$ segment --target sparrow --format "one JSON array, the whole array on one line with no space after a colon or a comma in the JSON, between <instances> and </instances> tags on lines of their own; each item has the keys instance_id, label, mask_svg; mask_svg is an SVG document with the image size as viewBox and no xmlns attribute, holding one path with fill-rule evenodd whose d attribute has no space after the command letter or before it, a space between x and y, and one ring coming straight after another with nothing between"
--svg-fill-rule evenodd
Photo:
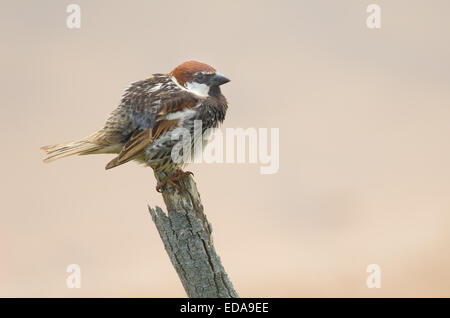
<instances>
[{"instance_id":1,"label":"sparrow","mask_svg":"<svg viewBox=\"0 0 450 318\"><path fill-rule=\"evenodd\" d=\"M195 61L187 61L177 66L168 74L157 73L146 79L132 83L123 95L120 103L116 109L109 115L103 128L88 137L73 142L41 147L47 153L44 162L50 162L57 159L73 155L104 154L118 154L104 168L111 169L132 160L150 166L155 172L162 172L166 177L158 182L156 189L159 193L164 184L169 183L178 188L175 182L192 173L181 171L184 162L174 162L171 155L172 149L180 138L171 138L177 128L187 129L194 137L194 120L200 120L203 134L206 129L218 127L224 120L228 106L227 101L221 92L220 86L231 81L208 64ZM195 144L191 141L191 152Z\"/></svg>"}]
</instances>

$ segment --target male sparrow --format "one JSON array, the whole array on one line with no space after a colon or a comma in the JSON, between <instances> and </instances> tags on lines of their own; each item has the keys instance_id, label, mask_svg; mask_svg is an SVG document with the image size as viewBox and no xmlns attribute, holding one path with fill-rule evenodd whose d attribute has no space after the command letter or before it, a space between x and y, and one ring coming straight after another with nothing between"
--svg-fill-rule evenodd
<instances>
[{"instance_id":1,"label":"male sparrow","mask_svg":"<svg viewBox=\"0 0 450 318\"><path fill-rule=\"evenodd\" d=\"M75 155L114 153L118 155L106 165L106 169L110 169L132 160L148 165L156 172L163 172L166 178L158 183L157 187L158 191L168 182L177 187L173 182L181 179L191 172L184 172L179 168L185 163L181 162L174 162L171 155L173 146L180 140L171 136L177 128L186 128L194 137L194 120L200 120L202 124L202 133L207 129L216 127L223 122L227 109L227 102L220 89L220 85L230 81L209 65L195 61L188 61L178 66L168 74L155 74L147 79L133 83L125 92L119 105L110 115L102 129L83 139L69 143L42 147L47 155L43 162L49 162L66 156ZM191 144L191 152L193 145L193 140Z\"/></svg>"}]
</instances>

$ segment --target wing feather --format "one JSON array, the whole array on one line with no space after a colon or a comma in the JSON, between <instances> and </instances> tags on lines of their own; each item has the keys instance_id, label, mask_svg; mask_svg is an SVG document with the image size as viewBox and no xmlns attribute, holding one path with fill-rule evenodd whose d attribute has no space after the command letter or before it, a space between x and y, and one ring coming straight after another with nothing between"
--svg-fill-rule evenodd
<instances>
[{"instance_id":1,"label":"wing feather","mask_svg":"<svg viewBox=\"0 0 450 318\"><path fill-rule=\"evenodd\" d=\"M152 142L170 130L178 126L183 118L178 118L170 117L171 114L182 112L187 109L194 108L199 102L199 98L188 92L177 88L177 90L161 92L152 96L157 97L160 102L157 103L159 107L155 110L155 115L153 123L151 127L146 128L138 127L126 142L118 156L116 157L107 164L105 168L110 169L127 162L133 159L141 153ZM142 106L136 105L129 105L138 109L143 109Z\"/></svg>"},{"instance_id":2,"label":"wing feather","mask_svg":"<svg viewBox=\"0 0 450 318\"><path fill-rule=\"evenodd\" d=\"M110 169L125 163L133 159L145 149L149 144L160 136L178 125L178 120L165 120L157 123L154 127L145 129L146 130L137 131L127 142L122 149L118 156L113 159L106 165L105 169Z\"/></svg>"}]
</instances>

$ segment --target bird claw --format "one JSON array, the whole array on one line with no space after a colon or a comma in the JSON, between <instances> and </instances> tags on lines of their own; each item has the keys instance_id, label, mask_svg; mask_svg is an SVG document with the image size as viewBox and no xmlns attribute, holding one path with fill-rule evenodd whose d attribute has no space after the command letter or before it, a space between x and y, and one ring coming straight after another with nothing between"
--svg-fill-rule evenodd
<instances>
[{"instance_id":1,"label":"bird claw","mask_svg":"<svg viewBox=\"0 0 450 318\"><path fill-rule=\"evenodd\" d=\"M162 193L161 189L167 184L169 184L175 188L179 191L181 191L181 189L179 185L175 183L175 181L179 181L185 177L189 175L194 175L192 172L188 171L177 170L174 175L165 178L157 183L156 190L157 192Z\"/></svg>"}]
</instances>

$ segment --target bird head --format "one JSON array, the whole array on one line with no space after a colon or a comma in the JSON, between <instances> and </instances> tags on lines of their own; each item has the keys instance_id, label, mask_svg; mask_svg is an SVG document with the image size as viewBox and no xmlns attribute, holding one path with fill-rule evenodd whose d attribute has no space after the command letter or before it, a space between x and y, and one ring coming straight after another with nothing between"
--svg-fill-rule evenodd
<instances>
[{"instance_id":1,"label":"bird head","mask_svg":"<svg viewBox=\"0 0 450 318\"><path fill-rule=\"evenodd\" d=\"M219 86L230 81L228 78L218 72L212 67L206 64L195 61L190 61L182 63L178 66L170 73L179 85L197 95L204 96L214 96L220 93L220 89Z\"/></svg>"}]
</instances>

